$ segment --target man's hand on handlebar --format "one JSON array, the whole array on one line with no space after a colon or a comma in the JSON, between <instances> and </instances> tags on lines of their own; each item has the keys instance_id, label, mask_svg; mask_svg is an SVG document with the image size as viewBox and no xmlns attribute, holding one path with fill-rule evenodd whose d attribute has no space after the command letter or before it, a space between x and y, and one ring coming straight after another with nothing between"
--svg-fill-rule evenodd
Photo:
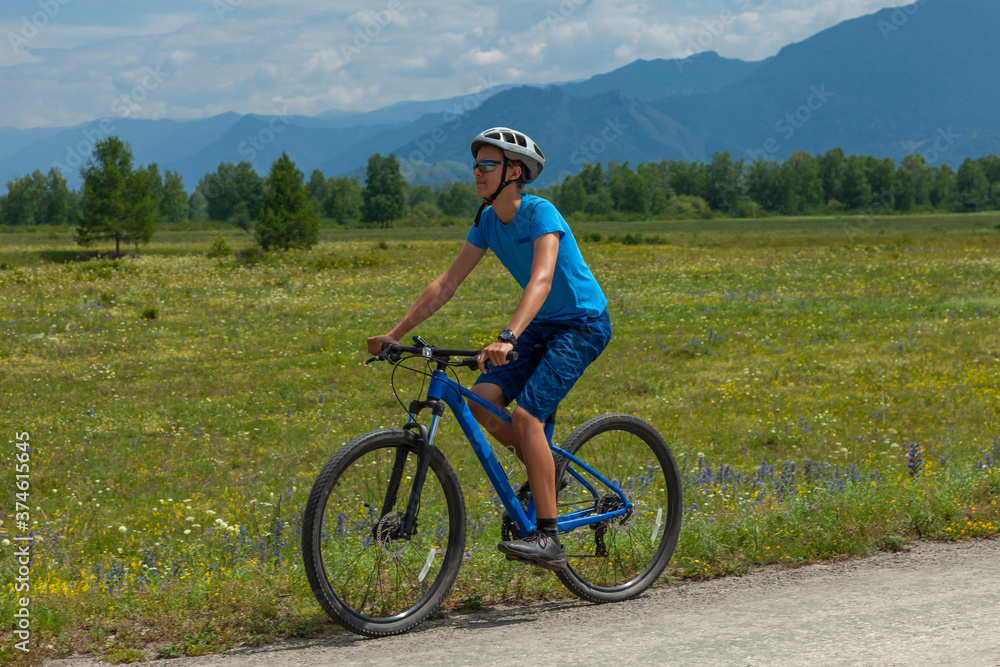
<instances>
[{"instance_id":1,"label":"man's hand on handlebar","mask_svg":"<svg viewBox=\"0 0 1000 667\"><path fill-rule=\"evenodd\" d=\"M367 338L367 353L378 356L382 351L383 344L399 344L399 341L390 335L380 335Z\"/></svg>"},{"instance_id":2,"label":"man's hand on handlebar","mask_svg":"<svg viewBox=\"0 0 1000 667\"><path fill-rule=\"evenodd\" d=\"M481 373L487 373L486 362L488 361L495 366L501 366L508 363L508 355L515 347L509 343L499 342L495 342L483 349L479 357L479 368Z\"/></svg>"}]
</instances>

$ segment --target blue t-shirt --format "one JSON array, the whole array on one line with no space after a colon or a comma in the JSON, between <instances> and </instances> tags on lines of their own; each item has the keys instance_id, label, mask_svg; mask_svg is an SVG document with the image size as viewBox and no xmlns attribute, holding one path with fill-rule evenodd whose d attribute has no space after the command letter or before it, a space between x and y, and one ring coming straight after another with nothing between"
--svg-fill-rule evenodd
<instances>
[{"instance_id":1,"label":"blue t-shirt","mask_svg":"<svg viewBox=\"0 0 1000 667\"><path fill-rule=\"evenodd\" d=\"M530 279L535 240L542 235L554 232L559 234L560 242L550 293L535 319L540 321L561 322L577 321L600 315L607 307L607 299L583 258L568 224L551 202L533 195L524 195L514 218L509 224L501 222L491 207L487 207L482 214L479 225L471 228L467 237L468 242L479 248L492 250L522 288L526 287Z\"/></svg>"}]
</instances>

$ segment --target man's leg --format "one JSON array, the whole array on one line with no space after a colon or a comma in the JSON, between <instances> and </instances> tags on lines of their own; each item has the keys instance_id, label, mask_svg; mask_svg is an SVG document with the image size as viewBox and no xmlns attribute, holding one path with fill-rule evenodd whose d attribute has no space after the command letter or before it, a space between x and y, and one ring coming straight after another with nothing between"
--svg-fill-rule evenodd
<instances>
[{"instance_id":1,"label":"man's leg","mask_svg":"<svg viewBox=\"0 0 1000 667\"><path fill-rule=\"evenodd\" d=\"M470 401L468 403L470 410L477 421L495 438L506 448L513 449L519 459L524 460L521 450L520 441L516 432L510 425L494 416L487 410ZM492 404L501 410L505 410L505 398L502 389L497 385L484 382L475 385L472 389L474 393Z\"/></svg>"},{"instance_id":2,"label":"man's leg","mask_svg":"<svg viewBox=\"0 0 1000 667\"><path fill-rule=\"evenodd\" d=\"M518 406L511 417L517 437L521 445L520 458L524 461L538 519L556 519L555 464L544 431L544 423Z\"/></svg>"},{"instance_id":3,"label":"man's leg","mask_svg":"<svg viewBox=\"0 0 1000 667\"><path fill-rule=\"evenodd\" d=\"M546 350L540 362L517 397L518 405L512 416L512 422L520 443L538 518L536 523L537 529L533 534L522 539L503 542L498 546L501 552L549 569L560 570L567 566L564 548L559 544L558 535L555 481L555 464L544 434L544 418L553 413L560 401L565 397L586 368L602 351L610 338L610 327L606 322L595 322L593 326L558 329L545 337Z\"/></svg>"},{"instance_id":4,"label":"man's leg","mask_svg":"<svg viewBox=\"0 0 1000 667\"><path fill-rule=\"evenodd\" d=\"M515 559L520 559L551 570L561 571L567 567L565 550L559 542L558 533L555 482L555 465L544 431L544 423L519 406L514 412L512 418L515 430L521 442L521 449L528 475L536 512L536 530L525 538L501 542L498 546L500 551Z\"/></svg>"}]
</instances>

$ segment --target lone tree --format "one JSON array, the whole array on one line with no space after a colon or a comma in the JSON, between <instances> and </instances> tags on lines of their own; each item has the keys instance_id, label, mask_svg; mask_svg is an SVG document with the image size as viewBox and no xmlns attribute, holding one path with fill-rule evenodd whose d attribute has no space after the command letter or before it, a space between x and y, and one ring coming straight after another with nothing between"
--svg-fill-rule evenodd
<instances>
[{"instance_id":1,"label":"lone tree","mask_svg":"<svg viewBox=\"0 0 1000 667\"><path fill-rule=\"evenodd\" d=\"M264 249L311 248L318 240L319 221L309 192L304 185L304 176L284 152L273 164L265 184L259 217L255 230L256 241Z\"/></svg>"},{"instance_id":2,"label":"lone tree","mask_svg":"<svg viewBox=\"0 0 1000 667\"><path fill-rule=\"evenodd\" d=\"M393 220L404 215L406 208L406 182L400 172L398 162L393 154L382 158L378 152L369 158L366 183L363 192L362 221L372 226L383 227L390 227Z\"/></svg>"},{"instance_id":3,"label":"lone tree","mask_svg":"<svg viewBox=\"0 0 1000 667\"><path fill-rule=\"evenodd\" d=\"M149 241L154 231L159 204L154 195L154 175L145 169L133 170L130 145L113 136L96 143L93 156L81 170L83 178L81 212L76 231L77 243L87 247L96 240L115 239L115 257L121 257L120 245L124 242L138 245Z\"/></svg>"}]
</instances>

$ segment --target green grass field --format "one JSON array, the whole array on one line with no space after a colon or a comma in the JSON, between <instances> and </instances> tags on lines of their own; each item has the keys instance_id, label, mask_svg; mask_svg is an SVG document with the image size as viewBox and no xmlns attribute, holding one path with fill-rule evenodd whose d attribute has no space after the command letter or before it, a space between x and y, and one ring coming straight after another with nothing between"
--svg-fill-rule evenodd
<instances>
[{"instance_id":1,"label":"green grass field","mask_svg":"<svg viewBox=\"0 0 1000 667\"><path fill-rule=\"evenodd\" d=\"M352 435L405 420L389 386L389 367L364 365L363 339L386 330L461 248L464 227L372 231L326 229L317 249L272 256L249 266L205 254L219 234L240 250L250 238L229 228L162 231L137 256L111 261L73 246L70 229L0 229L0 419L5 447L0 533L4 594L0 603L0 660L36 663L44 657L90 651L114 662L215 652L235 645L338 632L313 599L300 564L298 527L310 485L326 460ZM962 539L996 535L1000 486L1000 213L965 216L575 224L578 239L631 235L656 243L582 242L582 250L609 297L615 339L560 408L557 441L590 416L606 412L632 412L660 428L675 451L685 479L685 521L676 555L663 581L737 573L764 562L794 565L902 548L913 538ZM505 561L495 548L501 523L491 491L453 422L438 439L461 478L469 512L469 555L443 614L499 603L566 596L553 574ZM505 326L520 293L492 256L476 270L449 305L416 332L436 345L480 346ZM30 569L30 655L15 649L17 502L21 499L36 541ZM29 491L16 489L17 433L30 437ZM420 378L396 376L404 401L419 392Z\"/></svg>"}]
</instances>

